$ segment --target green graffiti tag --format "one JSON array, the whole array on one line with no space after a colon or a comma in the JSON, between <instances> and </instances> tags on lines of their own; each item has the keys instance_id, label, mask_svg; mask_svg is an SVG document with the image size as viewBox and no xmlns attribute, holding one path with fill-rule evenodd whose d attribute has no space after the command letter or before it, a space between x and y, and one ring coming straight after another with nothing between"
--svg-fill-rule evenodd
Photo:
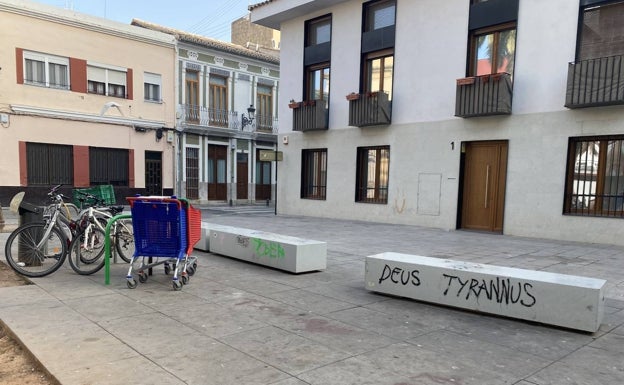
<instances>
[{"instance_id":1,"label":"green graffiti tag","mask_svg":"<svg viewBox=\"0 0 624 385\"><path fill-rule=\"evenodd\" d=\"M252 238L255 246L255 252L258 257L262 257L275 258L277 259L285 257L285 252L281 244L256 238Z\"/></svg>"}]
</instances>

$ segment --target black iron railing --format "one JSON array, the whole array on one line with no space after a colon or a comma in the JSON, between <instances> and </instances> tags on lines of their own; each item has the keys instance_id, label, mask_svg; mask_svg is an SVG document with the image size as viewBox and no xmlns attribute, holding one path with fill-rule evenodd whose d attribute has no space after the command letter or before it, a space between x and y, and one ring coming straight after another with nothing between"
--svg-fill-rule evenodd
<instances>
[{"instance_id":1,"label":"black iron railing","mask_svg":"<svg viewBox=\"0 0 624 385\"><path fill-rule=\"evenodd\" d=\"M387 93L381 92L374 92L370 93L358 94L355 93L345 96L349 102L349 125L358 127L382 125L389 125L391 122L391 113L392 115L391 103Z\"/></svg>"},{"instance_id":2,"label":"black iron railing","mask_svg":"<svg viewBox=\"0 0 624 385\"><path fill-rule=\"evenodd\" d=\"M567 89L566 96L565 107L570 108L578 108L611 105L624 104L624 64L623 55L592 59L569 63L568 68Z\"/></svg>"},{"instance_id":3,"label":"black iron railing","mask_svg":"<svg viewBox=\"0 0 624 385\"><path fill-rule=\"evenodd\" d=\"M513 96L511 75L507 73L498 73L496 74L486 75L457 79L455 116L466 118L471 117L495 115L509 115L512 111L512 96Z\"/></svg>"},{"instance_id":4,"label":"black iron railing","mask_svg":"<svg viewBox=\"0 0 624 385\"><path fill-rule=\"evenodd\" d=\"M324 130L328 130L328 110L326 106L326 102L323 100L310 100L312 101L307 101L295 103L291 103L290 107L293 111L293 131L301 131Z\"/></svg>"}]
</instances>

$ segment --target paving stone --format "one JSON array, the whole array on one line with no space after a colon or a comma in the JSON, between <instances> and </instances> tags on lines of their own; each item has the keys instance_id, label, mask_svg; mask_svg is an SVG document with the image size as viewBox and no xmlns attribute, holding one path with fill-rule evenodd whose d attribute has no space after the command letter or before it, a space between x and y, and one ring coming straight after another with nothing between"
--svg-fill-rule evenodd
<instances>
[{"instance_id":1,"label":"paving stone","mask_svg":"<svg viewBox=\"0 0 624 385\"><path fill-rule=\"evenodd\" d=\"M263 361L289 374L294 375L332 363L349 357L349 354L331 349L321 344L275 327L271 326L260 329L239 333L221 338L224 343L259 360Z\"/></svg>"}]
</instances>

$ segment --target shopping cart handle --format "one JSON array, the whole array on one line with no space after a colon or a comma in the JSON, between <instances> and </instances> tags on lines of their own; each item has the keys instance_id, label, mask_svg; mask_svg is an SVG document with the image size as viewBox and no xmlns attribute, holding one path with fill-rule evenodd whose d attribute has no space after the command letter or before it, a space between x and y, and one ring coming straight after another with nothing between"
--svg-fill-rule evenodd
<instances>
[{"instance_id":1,"label":"shopping cart handle","mask_svg":"<svg viewBox=\"0 0 624 385\"><path fill-rule=\"evenodd\" d=\"M171 197L149 196L138 196L134 197L127 197L126 199L129 203L132 208L134 202L138 201L145 202L155 202L172 203L176 203L179 210L182 205L180 200L176 199L175 196Z\"/></svg>"}]
</instances>

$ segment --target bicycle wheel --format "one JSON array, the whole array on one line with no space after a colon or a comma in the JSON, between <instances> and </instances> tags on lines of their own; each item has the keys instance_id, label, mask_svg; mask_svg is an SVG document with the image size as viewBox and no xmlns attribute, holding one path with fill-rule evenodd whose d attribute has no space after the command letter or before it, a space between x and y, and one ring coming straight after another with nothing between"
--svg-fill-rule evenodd
<instances>
[{"instance_id":1,"label":"bicycle wheel","mask_svg":"<svg viewBox=\"0 0 624 385\"><path fill-rule=\"evenodd\" d=\"M118 221L116 227L115 242L115 246L118 254L124 261L129 263L133 256L135 251L135 247L133 233L132 220L127 220L122 219Z\"/></svg>"},{"instance_id":2,"label":"bicycle wheel","mask_svg":"<svg viewBox=\"0 0 624 385\"><path fill-rule=\"evenodd\" d=\"M28 223L21 226L12 232L7 240L5 247L5 254L8 264L18 273L28 277L42 277L51 274L60 268L64 262L67 252L67 239L61 230L57 226L52 227L50 232L46 239L42 239L47 229L47 224L43 222L36 223Z\"/></svg>"},{"instance_id":3,"label":"bicycle wheel","mask_svg":"<svg viewBox=\"0 0 624 385\"><path fill-rule=\"evenodd\" d=\"M76 236L72 241L70 245L68 256L70 266L75 272L81 275L90 275L100 270L105 265L105 233L100 229L91 225L84 231Z\"/></svg>"}]
</instances>

